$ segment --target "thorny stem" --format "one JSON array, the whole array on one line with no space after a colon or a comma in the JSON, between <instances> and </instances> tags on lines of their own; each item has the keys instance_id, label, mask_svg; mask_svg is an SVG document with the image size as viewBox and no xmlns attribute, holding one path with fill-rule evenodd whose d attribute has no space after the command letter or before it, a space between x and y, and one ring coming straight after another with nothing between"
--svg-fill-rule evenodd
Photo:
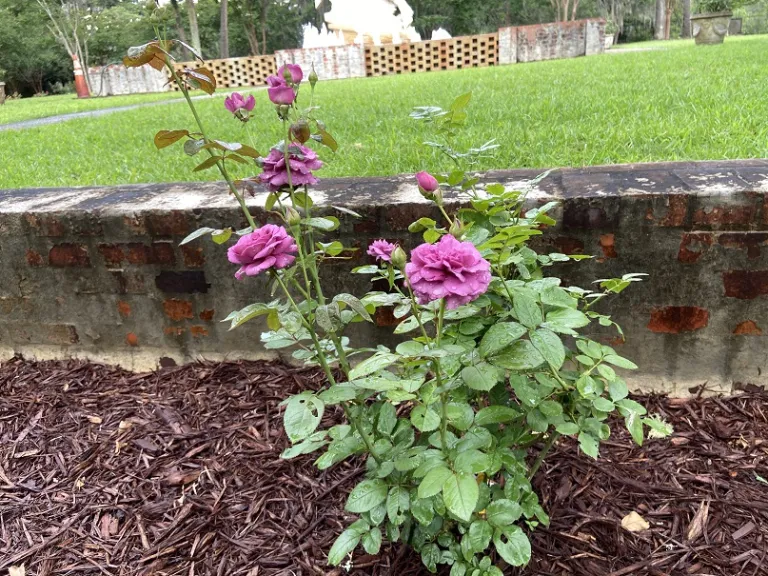
<instances>
[{"instance_id":1,"label":"thorny stem","mask_svg":"<svg viewBox=\"0 0 768 576\"><path fill-rule=\"evenodd\" d=\"M336 382L332 372L325 358L324 352L317 336L307 320L302 313L283 280L278 273L273 272L274 277L283 290L289 302L302 320L302 322L310 334L318 357L319 362L330 384L335 386ZM341 404L346 417L353 425L365 444L368 451L377 463L381 465L381 459L374 452L374 448L369 437L365 433L360 419L353 416L345 402Z\"/></svg>"},{"instance_id":2,"label":"thorny stem","mask_svg":"<svg viewBox=\"0 0 768 576\"><path fill-rule=\"evenodd\" d=\"M170 62L166 60L166 66L169 70L174 80L183 94L194 117L198 127L206 143L211 141L208 137L201 120L186 87L177 74ZM255 230L257 226L250 213L243 197L237 190L232 179L229 175L222 158L216 164L227 183L230 190L237 200L252 230ZM217 156L211 149L207 149L211 157Z\"/></svg>"},{"instance_id":3,"label":"thorny stem","mask_svg":"<svg viewBox=\"0 0 768 576\"><path fill-rule=\"evenodd\" d=\"M528 478L531 481L535 475L538 471L544 459L551 449L555 442L560 436L560 433L554 431L549 437L546 443L542 449L539 453L529 473Z\"/></svg>"},{"instance_id":4,"label":"thorny stem","mask_svg":"<svg viewBox=\"0 0 768 576\"><path fill-rule=\"evenodd\" d=\"M448 449L447 438L447 396L446 392L441 392L440 396L441 408L441 444L444 451ZM439 348L443 324L443 320L445 309L445 299L441 299L440 304L437 323L436 344ZM442 387L442 379L439 359L435 358L436 377L439 387Z\"/></svg>"}]
</instances>

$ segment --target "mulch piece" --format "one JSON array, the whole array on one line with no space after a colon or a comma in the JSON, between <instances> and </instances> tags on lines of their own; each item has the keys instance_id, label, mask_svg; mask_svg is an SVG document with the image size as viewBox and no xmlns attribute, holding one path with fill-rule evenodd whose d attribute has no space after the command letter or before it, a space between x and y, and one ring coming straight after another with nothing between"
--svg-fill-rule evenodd
<instances>
[{"instance_id":1,"label":"mulch piece","mask_svg":"<svg viewBox=\"0 0 768 576\"><path fill-rule=\"evenodd\" d=\"M347 493L362 474L362 461L342 463L322 473L313 468L311 455L286 462L278 457L286 445L279 402L290 394L323 384L320 374L264 362L204 363L141 374L84 362L26 362L16 358L0 367L0 576L23 564L27 575L93 575L340 576L347 572L326 566L326 552L350 518L342 509ZM572 575L746 575L768 575L768 483L768 426L768 393L756 390L737 397L681 400L652 397L636 398L675 425L675 437L635 446L617 422L596 463L579 453L570 439L559 442L535 483L553 523L532 533L534 559L527 569L504 571L519 576ZM403 546L384 547L379 557L356 555L351 575L425 576L419 559ZM634 510L652 526L634 534L621 527L621 519ZM341 416L328 410L327 424Z\"/></svg>"}]
</instances>

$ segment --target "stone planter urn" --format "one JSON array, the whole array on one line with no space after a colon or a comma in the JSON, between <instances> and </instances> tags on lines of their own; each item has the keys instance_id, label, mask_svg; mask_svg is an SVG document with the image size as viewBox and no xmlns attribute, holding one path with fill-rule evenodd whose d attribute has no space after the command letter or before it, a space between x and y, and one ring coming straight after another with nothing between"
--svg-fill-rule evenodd
<instances>
[{"instance_id":1,"label":"stone planter urn","mask_svg":"<svg viewBox=\"0 0 768 576\"><path fill-rule=\"evenodd\" d=\"M691 20L693 27L693 35L695 39L695 43L704 45L721 44L724 40L725 35L727 34L732 14L730 11L701 14L691 16Z\"/></svg>"},{"instance_id":2,"label":"stone planter urn","mask_svg":"<svg viewBox=\"0 0 768 576\"><path fill-rule=\"evenodd\" d=\"M614 42L614 36L611 34L607 34L607 32L604 41L604 46L606 50L611 48L613 46Z\"/></svg>"}]
</instances>

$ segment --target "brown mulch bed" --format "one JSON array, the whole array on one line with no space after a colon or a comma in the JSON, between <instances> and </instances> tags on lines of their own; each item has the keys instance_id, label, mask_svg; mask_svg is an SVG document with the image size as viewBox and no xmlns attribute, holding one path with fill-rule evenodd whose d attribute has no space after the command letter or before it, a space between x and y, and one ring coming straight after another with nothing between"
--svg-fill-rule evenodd
<instances>
[{"instance_id":1,"label":"brown mulch bed","mask_svg":"<svg viewBox=\"0 0 768 576\"><path fill-rule=\"evenodd\" d=\"M0 366L0 576L23 563L27 575L215 575L220 576L341 575L343 571L325 566L325 554L347 520L342 510L347 492L362 473L361 463L344 463L322 473L313 469L311 456L287 462L277 458L286 444L278 403L287 395L322 383L317 373L262 363L205 363L141 375L83 362L26 362L17 359ZM560 442L540 473L536 485L552 518L551 526L533 533L534 562L523 571L506 570L516 575L768 575L768 486L759 479L768 477L768 393L755 391L733 398L675 400L652 396L637 399L675 424L675 437L635 447L619 425L602 448L602 459L596 462L579 455L572 441ZM381 557L356 556L353 574L423 576L420 560L401 547L384 547ZM634 510L650 522L651 529L632 534L621 527L621 519Z\"/></svg>"}]
</instances>

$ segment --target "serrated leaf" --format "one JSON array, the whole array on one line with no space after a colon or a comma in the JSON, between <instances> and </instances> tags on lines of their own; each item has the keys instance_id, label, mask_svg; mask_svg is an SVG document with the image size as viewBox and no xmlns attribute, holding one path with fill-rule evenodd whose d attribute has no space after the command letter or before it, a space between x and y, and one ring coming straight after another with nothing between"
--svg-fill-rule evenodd
<instances>
[{"instance_id":1,"label":"serrated leaf","mask_svg":"<svg viewBox=\"0 0 768 576\"><path fill-rule=\"evenodd\" d=\"M535 328L541 324L543 320L541 309L538 303L532 298L525 293L519 292L514 295L513 302L514 310L518 320L521 324L529 328Z\"/></svg>"},{"instance_id":2,"label":"serrated leaf","mask_svg":"<svg viewBox=\"0 0 768 576\"><path fill-rule=\"evenodd\" d=\"M482 391L489 391L502 379L503 375L501 371L496 367L486 362L482 362L475 365L465 367L461 372L461 376L467 386L472 389Z\"/></svg>"},{"instance_id":3,"label":"serrated leaf","mask_svg":"<svg viewBox=\"0 0 768 576\"><path fill-rule=\"evenodd\" d=\"M489 406L478 411L474 421L477 426L485 426L489 425L509 422L514 420L520 416L520 412L513 408L506 406Z\"/></svg>"},{"instance_id":4,"label":"serrated leaf","mask_svg":"<svg viewBox=\"0 0 768 576\"><path fill-rule=\"evenodd\" d=\"M347 555L354 551L361 539L361 535L358 530L348 528L341 533L334 543L328 555L328 563L332 566L336 566L346 559Z\"/></svg>"},{"instance_id":5,"label":"serrated leaf","mask_svg":"<svg viewBox=\"0 0 768 576\"><path fill-rule=\"evenodd\" d=\"M228 228L221 230L214 230L211 234L212 239L215 243L220 245L227 242L230 238L233 232L232 228Z\"/></svg>"},{"instance_id":6,"label":"serrated leaf","mask_svg":"<svg viewBox=\"0 0 768 576\"><path fill-rule=\"evenodd\" d=\"M337 218L330 216L325 217L313 217L306 220L307 225L317 228L324 231L331 231L336 230L339 226L339 222Z\"/></svg>"},{"instance_id":7,"label":"serrated leaf","mask_svg":"<svg viewBox=\"0 0 768 576\"><path fill-rule=\"evenodd\" d=\"M530 335L531 341L533 345L544 358L553 370L559 370L565 362L566 353L565 348L559 336L550 330L544 328L540 328Z\"/></svg>"},{"instance_id":8,"label":"serrated leaf","mask_svg":"<svg viewBox=\"0 0 768 576\"><path fill-rule=\"evenodd\" d=\"M440 415L433 408L423 405L417 405L411 412L410 419L414 427L415 427L422 432L427 432L435 430L439 427L441 419Z\"/></svg>"},{"instance_id":9,"label":"serrated leaf","mask_svg":"<svg viewBox=\"0 0 768 576\"><path fill-rule=\"evenodd\" d=\"M190 134L188 130L162 130L157 132L154 138L154 143L157 149L161 149L171 145Z\"/></svg>"},{"instance_id":10,"label":"serrated leaf","mask_svg":"<svg viewBox=\"0 0 768 576\"><path fill-rule=\"evenodd\" d=\"M465 431L469 429L472 425L475 415L474 411L470 405L464 402L450 402L446 404L446 415L448 423L457 430Z\"/></svg>"},{"instance_id":11,"label":"serrated leaf","mask_svg":"<svg viewBox=\"0 0 768 576\"><path fill-rule=\"evenodd\" d=\"M224 157L215 155L208 158L193 169L193 172L201 171L212 167L218 163Z\"/></svg>"},{"instance_id":12,"label":"serrated leaf","mask_svg":"<svg viewBox=\"0 0 768 576\"><path fill-rule=\"evenodd\" d=\"M522 507L516 502L506 499L499 499L491 503L486 510L486 519L491 525L497 528L503 528L517 521L523 513Z\"/></svg>"},{"instance_id":13,"label":"serrated leaf","mask_svg":"<svg viewBox=\"0 0 768 576\"><path fill-rule=\"evenodd\" d=\"M363 535L362 540L362 545L367 554L375 555L379 553L382 541L382 535L379 527L375 526L370 531Z\"/></svg>"},{"instance_id":14,"label":"serrated leaf","mask_svg":"<svg viewBox=\"0 0 768 576\"><path fill-rule=\"evenodd\" d=\"M324 411L324 403L316 397L309 393L303 393L298 395L292 396L288 399L284 416L284 427L291 442L302 440L314 432L319 424Z\"/></svg>"},{"instance_id":15,"label":"serrated leaf","mask_svg":"<svg viewBox=\"0 0 768 576\"><path fill-rule=\"evenodd\" d=\"M421 499L428 498L440 493L446 480L453 475L450 469L443 465L441 465L429 471L424 477L418 487L418 498Z\"/></svg>"},{"instance_id":16,"label":"serrated leaf","mask_svg":"<svg viewBox=\"0 0 768 576\"><path fill-rule=\"evenodd\" d=\"M588 325L590 321L588 317L581 311L569 308L564 308L547 312L546 319L549 327L555 331L559 331L563 329L567 330L571 330L583 327Z\"/></svg>"},{"instance_id":17,"label":"serrated leaf","mask_svg":"<svg viewBox=\"0 0 768 576\"><path fill-rule=\"evenodd\" d=\"M454 469L460 473L467 473L478 474L484 472L489 467L490 461L488 455L476 449L471 449L460 452L456 457L454 464Z\"/></svg>"},{"instance_id":18,"label":"serrated leaf","mask_svg":"<svg viewBox=\"0 0 768 576\"><path fill-rule=\"evenodd\" d=\"M590 434L582 432L578 434L579 447L583 453L595 459L598 459L599 449L599 440Z\"/></svg>"},{"instance_id":19,"label":"serrated leaf","mask_svg":"<svg viewBox=\"0 0 768 576\"><path fill-rule=\"evenodd\" d=\"M627 397L628 393L628 388L626 383L622 378L617 378L614 380L609 382L608 387L609 394L612 400L616 402L623 399Z\"/></svg>"},{"instance_id":20,"label":"serrated leaf","mask_svg":"<svg viewBox=\"0 0 768 576\"><path fill-rule=\"evenodd\" d=\"M526 565L530 561L531 555L531 546L527 536L519 526L512 526L502 530L498 529L495 531L493 540L496 549L500 556L510 565L517 567Z\"/></svg>"},{"instance_id":21,"label":"serrated leaf","mask_svg":"<svg viewBox=\"0 0 768 576\"><path fill-rule=\"evenodd\" d=\"M362 513L371 510L386 500L388 493L388 486L382 479L374 479L372 480L363 480L353 489L348 498L345 507L346 510L353 513Z\"/></svg>"},{"instance_id":22,"label":"serrated leaf","mask_svg":"<svg viewBox=\"0 0 768 576\"><path fill-rule=\"evenodd\" d=\"M335 302L343 302L353 310L365 320L370 322L374 321L361 301L351 294L342 293L335 296L333 300Z\"/></svg>"},{"instance_id":23,"label":"serrated leaf","mask_svg":"<svg viewBox=\"0 0 768 576\"><path fill-rule=\"evenodd\" d=\"M191 233L183 239L180 243L180 245L184 245L196 239L209 234L214 233L216 229L205 227L198 229Z\"/></svg>"},{"instance_id":24,"label":"serrated leaf","mask_svg":"<svg viewBox=\"0 0 768 576\"><path fill-rule=\"evenodd\" d=\"M616 355L608 355L604 357L605 361L617 367L626 369L630 370L634 370L638 369L638 366L629 360L620 356Z\"/></svg>"},{"instance_id":25,"label":"serrated leaf","mask_svg":"<svg viewBox=\"0 0 768 576\"><path fill-rule=\"evenodd\" d=\"M352 380L371 374L387 367L394 363L398 359L397 355L389 353L378 353L363 361L350 370L349 379Z\"/></svg>"},{"instance_id":26,"label":"serrated leaf","mask_svg":"<svg viewBox=\"0 0 768 576\"><path fill-rule=\"evenodd\" d=\"M510 370L521 371L532 370L540 366L545 362L544 358L529 340L518 340L511 345L500 352L488 358L489 362L498 367Z\"/></svg>"},{"instance_id":27,"label":"serrated leaf","mask_svg":"<svg viewBox=\"0 0 768 576\"><path fill-rule=\"evenodd\" d=\"M484 552L488 546L493 535L493 529L487 521L483 520L475 520L470 526L465 538L469 538L469 543L473 552L478 553Z\"/></svg>"},{"instance_id":28,"label":"serrated leaf","mask_svg":"<svg viewBox=\"0 0 768 576\"><path fill-rule=\"evenodd\" d=\"M566 435L572 435L578 433L580 429L576 423L570 422L561 422L555 426L556 431L561 434Z\"/></svg>"},{"instance_id":29,"label":"serrated leaf","mask_svg":"<svg viewBox=\"0 0 768 576\"><path fill-rule=\"evenodd\" d=\"M477 503L479 496L479 490L476 478L473 474L452 474L445 481L443 485L443 500L448 510L463 521L467 522L469 521Z\"/></svg>"},{"instance_id":30,"label":"serrated leaf","mask_svg":"<svg viewBox=\"0 0 768 576\"><path fill-rule=\"evenodd\" d=\"M360 392L356 387L345 384L336 384L318 394L318 397L326 404L337 404L344 401L349 401L355 399Z\"/></svg>"}]
</instances>

